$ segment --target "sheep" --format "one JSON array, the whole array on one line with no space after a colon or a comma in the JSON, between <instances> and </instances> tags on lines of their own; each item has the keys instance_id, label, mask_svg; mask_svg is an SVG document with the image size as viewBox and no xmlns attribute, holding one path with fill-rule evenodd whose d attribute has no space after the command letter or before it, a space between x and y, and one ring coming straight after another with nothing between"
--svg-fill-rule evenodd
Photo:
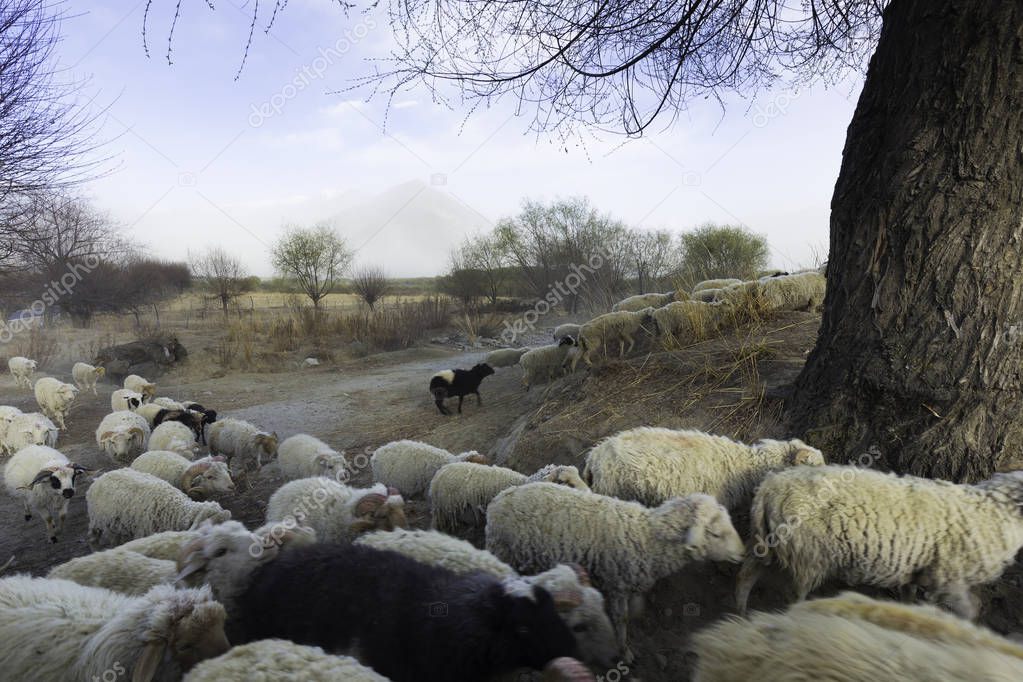
<instances>
[{"instance_id":1,"label":"sheep","mask_svg":"<svg viewBox=\"0 0 1023 682\"><path fill-rule=\"evenodd\" d=\"M742 558L743 544L732 524L726 509L709 495L697 494L672 499L655 508L541 481L515 487L498 493L487 510L486 549L521 572L543 571L558 563L580 563L609 600L609 612L616 629L619 647L627 663L634 659L627 645L626 622L630 595L640 596L649 591L657 580L673 573L692 561L704 559L737 562Z\"/></svg>"},{"instance_id":2,"label":"sheep","mask_svg":"<svg viewBox=\"0 0 1023 682\"><path fill-rule=\"evenodd\" d=\"M670 337L682 343L700 340L709 333L718 330L726 320L724 306L695 300L674 302L654 311L653 316L656 321L658 332L662 337Z\"/></svg>"},{"instance_id":3,"label":"sheep","mask_svg":"<svg viewBox=\"0 0 1023 682\"><path fill-rule=\"evenodd\" d=\"M114 461L121 464L129 464L134 457L146 451L150 434L149 426L145 419L131 411L116 411L105 416L96 430L95 435L97 445Z\"/></svg>"},{"instance_id":4,"label":"sheep","mask_svg":"<svg viewBox=\"0 0 1023 682\"><path fill-rule=\"evenodd\" d=\"M31 379L32 374L34 373L38 365L37 361L20 356L15 356L8 359L8 366L11 374L15 381L15 385L19 387L23 386L32 390L33 385Z\"/></svg>"},{"instance_id":5,"label":"sheep","mask_svg":"<svg viewBox=\"0 0 1023 682\"><path fill-rule=\"evenodd\" d=\"M72 368L72 377L77 387L82 391L91 389L94 395L97 396L97 382L104 376L106 371L104 367L98 367L82 362L76 362Z\"/></svg>"},{"instance_id":6,"label":"sheep","mask_svg":"<svg viewBox=\"0 0 1023 682\"><path fill-rule=\"evenodd\" d=\"M612 667L616 646L613 628L604 610L604 598L591 584L585 570L578 566L559 565L541 574L522 577L526 582L542 587L553 595L560 615L576 638L582 660L606 667ZM376 532L361 536L353 544L397 552L425 564L441 567L463 575L481 572L500 578L508 578L518 576L512 568L485 550L478 549L469 543L436 531L396 530L389 532Z\"/></svg>"},{"instance_id":7,"label":"sheep","mask_svg":"<svg viewBox=\"0 0 1023 682\"><path fill-rule=\"evenodd\" d=\"M167 408L161 405L152 402L140 405L132 410L136 413L145 418L152 428L156 426L154 423L155 418L162 410L166 410Z\"/></svg>"},{"instance_id":8,"label":"sheep","mask_svg":"<svg viewBox=\"0 0 1023 682\"><path fill-rule=\"evenodd\" d=\"M710 288L692 292L693 293L689 300L705 303L713 303L717 301L724 291L722 288Z\"/></svg>"},{"instance_id":9,"label":"sheep","mask_svg":"<svg viewBox=\"0 0 1023 682\"><path fill-rule=\"evenodd\" d=\"M12 406L0 406L0 455L9 454L13 454L13 450L9 452L6 441L8 428L18 415L23 414L20 409Z\"/></svg>"},{"instance_id":10,"label":"sheep","mask_svg":"<svg viewBox=\"0 0 1023 682\"><path fill-rule=\"evenodd\" d=\"M485 363L479 363L469 370L457 369L444 370L435 374L431 378L429 386L430 393L434 398L435 404L442 415L449 415L450 413L444 405L444 400L450 397L459 397L458 413L461 414L464 395L476 394L477 400L477 405L482 406L481 397L478 390L480 384L486 376L494 374L494 369Z\"/></svg>"},{"instance_id":11,"label":"sheep","mask_svg":"<svg viewBox=\"0 0 1023 682\"><path fill-rule=\"evenodd\" d=\"M364 489L351 488L322 476L289 481L272 494L267 504L266 523L290 523L298 521L314 530L321 541L335 541L350 540L361 533L379 529L389 530L407 527L402 496L380 484Z\"/></svg>"},{"instance_id":12,"label":"sheep","mask_svg":"<svg viewBox=\"0 0 1023 682\"><path fill-rule=\"evenodd\" d=\"M349 474L349 465L344 455L334 450L317 438L306 434L296 434L281 442L278 449L278 463L284 477L291 480L305 477L323 476L337 480L346 480Z\"/></svg>"},{"instance_id":13,"label":"sheep","mask_svg":"<svg viewBox=\"0 0 1023 682\"><path fill-rule=\"evenodd\" d=\"M257 472L263 465L264 460L269 461L277 455L278 439L276 432L267 433L247 421L230 418L215 422L209 427L209 438L210 452L225 455L232 466L232 472L237 469L236 477L240 476L245 480L248 488L248 470L254 462Z\"/></svg>"},{"instance_id":14,"label":"sheep","mask_svg":"<svg viewBox=\"0 0 1023 682\"><path fill-rule=\"evenodd\" d=\"M200 449L199 444L195 441L194 433L189 427L179 421L168 421L160 424L153 429L149 438L148 447L153 450L173 451L187 459L193 459ZM145 405L136 413L142 416L141 411L150 406Z\"/></svg>"},{"instance_id":15,"label":"sheep","mask_svg":"<svg viewBox=\"0 0 1023 682\"><path fill-rule=\"evenodd\" d=\"M361 661L394 682L444 682L452 680L483 680L524 666L540 670L559 657L576 657L578 648L571 633L558 616L552 596L544 589L514 578L502 580L480 573L463 576L439 567L425 565L400 554L357 545L316 543L291 549L256 569L238 603L244 642L276 636L341 654L356 647Z\"/></svg>"},{"instance_id":16,"label":"sheep","mask_svg":"<svg viewBox=\"0 0 1023 682\"><path fill-rule=\"evenodd\" d=\"M6 678L23 682L84 682L130 675L134 682L173 682L198 661L224 653L230 647L224 632L224 608L212 600L209 588L179 591L168 585L158 585L142 596L134 597L99 588L79 585L70 581L16 575L0 580L0 665Z\"/></svg>"},{"instance_id":17,"label":"sheep","mask_svg":"<svg viewBox=\"0 0 1023 682\"><path fill-rule=\"evenodd\" d=\"M130 465L132 469L153 475L173 485L194 500L205 500L221 493L233 492L235 487L228 470L225 460L219 456L208 456L193 462L172 451L151 450L137 457Z\"/></svg>"},{"instance_id":18,"label":"sheep","mask_svg":"<svg viewBox=\"0 0 1023 682\"><path fill-rule=\"evenodd\" d=\"M589 490L575 466L548 465L528 477L511 469L495 466L487 466L469 462L458 462L442 466L430 482L429 493L433 528L447 532L455 532L464 519L471 516L471 525L475 526L484 519L487 506L496 495L503 490L530 482L545 481L562 484L582 490Z\"/></svg>"},{"instance_id":19,"label":"sheep","mask_svg":"<svg viewBox=\"0 0 1023 682\"><path fill-rule=\"evenodd\" d=\"M215 502L196 502L168 483L151 475L128 468L108 472L97 478L86 493L89 519L89 545L95 550L102 547L110 547L154 533L169 530L186 530L209 518L215 524L231 519L231 513Z\"/></svg>"},{"instance_id":20,"label":"sheep","mask_svg":"<svg viewBox=\"0 0 1023 682\"><path fill-rule=\"evenodd\" d=\"M823 303L826 286L826 278L817 271L810 271L782 276L765 278L761 279L762 293L766 306L770 310L786 311L791 310L814 310Z\"/></svg>"},{"instance_id":21,"label":"sheep","mask_svg":"<svg viewBox=\"0 0 1023 682\"><path fill-rule=\"evenodd\" d=\"M185 405L181 402L176 401L168 397L157 397L152 399L151 404L158 405L166 409L173 410L182 410L186 409Z\"/></svg>"},{"instance_id":22,"label":"sheep","mask_svg":"<svg viewBox=\"0 0 1023 682\"><path fill-rule=\"evenodd\" d=\"M138 375L132 374L125 377L123 384L124 388L138 393L143 396L143 402L151 402L155 397L156 385L150 382L146 379Z\"/></svg>"},{"instance_id":23,"label":"sheep","mask_svg":"<svg viewBox=\"0 0 1023 682\"><path fill-rule=\"evenodd\" d=\"M282 639L266 639L231 648L228 652L218 657L201 662L185 675L183 682L249 682L256 679L268 682L274 680L301 680L305 682L388 682L387 678L360 664L355 658L327 654L321 648L301 645Z\"/></svg>"},{"instance_id":24,"label":"sheep","mask_svg":"<svg viewBox=\"0 0 1023 682\"><path fill-rule=\"evenodd\" d=\"M547 345L530 349L520 358L519 363L524 370L522 382L527 392L531 385L545 379L548 384L555 379L555 375L563 375L565 365L569 358L570 350L577 348L577 342L573 337L565 336L557 344Z\"/></svg>"},{"instance_id":25,"label":"sheep","mask_svg":"<svg viewBox=\"0 0 1023 682\"><path fill-rule=\"evenodd\" d=\"M165 408L156 412L152 419L152 424L156 426L169 421L174 421L182 423L191 429L195 435L195 438L205 444L206 440L205 427L217 421L217 413L213 410L208 410L204 412L186 409L173 409Z\"/></svg>"},{"instance_id":26,"label":"sheep","mask_svg":"<svg viewBox=\"0 0 1023 682\"><path fill-rule=\"evenodd\" d=\"M668 293L649 293L636 295L628 297L616 303L612 307L612 312L624 311L635 312L648 307L658 308L675 300L675 292Z\"/></svg>"},{"instance_id":27,"label":"sheep","mask_svg":"<svg viewBox=\"0 0 1023 682\"><path fill-rule=\"evenodd\" d=\"M708 289L721 289L736 284L740 284L742 280L734 278L723 278L719 279L715 279L705 280L698 283L693 287L692 292L695 296L697 292Z\"/></svg>"},{"instance_id":28,"label":"sheep","mask_svg":"<svg viewBox=\"0 0 1023 682\"><path fill-rule=\"evenodd\" d=\"M177 560L183 548L199 536L199 530L187 530L185 531L165 531L149 535L120 545L117 549L134 552L152 558L173 561Z\"/></svg>"},{"instance_id":29,"label":"sheep","mask_svg":"<svg viewBox=\"0 0 1023 682\"><path fill-rule=\"evenodd\" d=\"M634 335L641 331L657 333L653 307L648 307L635 312L623 311L613 312L598 316L582 325L577 342L582 352L572 360L573 373L581 356L588 366L593 366L592 355L616 338L619 343L619 359L632 350L635 345Z\"/></svg>"},{"instance_id":30,"label":"sheep","mask_svg":"<svg viewBox=\"0 0 1023 682\"><path fill-rule=\"evenodd\" d=\"M58 429L48 417L41 413L24 413L15 415L7 427L4 441L7 453L15 453L22 448L31 445L44 445L55 448L58 438Z\"/></svg>"},{"instance_id":31,"label":"sheep","mask_svg":"<svg viewBox=\"0 0 1023 682\"><path fill-rule=\"evenodd\" d=\"M493 368L508 367L516 365L523 354L530 350L527 346L520 348L502 348L491 351L485 356L485 363Z\"/></svg>"},{"instance_id":32,"label":"sheep","mask_svg":"<svg viewBox=\"0 0 1023 682\"><path fill-rule=\"evenodd\" d=\"M971 597L971 588L997 579L1023 546L1023 520L1018 512L1023 499L1023 471L1000 474L972 486L908 476L903 477L855 467L835 465L822 467L798 467L766 476L754 496L751 512L752 545L737 578L736 599L740 613L744 613L749 595L764 565L776 561L791 576L799 602L828 578L888 588L923 586L928 600L945 605L963 618L972 619L978 611Z\"/></svg>"},{"instance_id":33,"label":"sheep","mask_svg":"<svg viewBox=\"0 0 1023 682\"><path fill-rule=\"evenodd\" d=\"M118 593L141 596L156 585L173 583L177 575L177 567L174 561L150 558L141 554L119 548L115 548L72 559L51 569L47 578L69 580L81 585L104 588Z\"/></svg>"},{"instance_id":34,"label":"sheep","mask_svg":"<svg viewBox=\"0 0 1023 682\"><path fill-rule=\"evenodd\" d=\"M36 381L34 389L35 398L42 412L53 421L61 430L66 429L65 417L69 414L71 408L80 390L74 385L65 383L51 377L43 377Z\"/></svg>"},{"instance_id":35,"label":"sheep","mask_svg":"<svg viewBox=\"0 0 1023 682\"><path fill-rule=\"evenodd\" d=\"M784 613L757 613L749 620L729 619L697 634L693 640L698 662L694 680L700 682L823 680L834 682L875 682L883 679L910 682L932 682L940 680L1023 680L1023 647L984 628L978 627L930 606L915 606L875 600L849 591L836 597L799 603Z\"/></svg>"},{"instance_id":36,"label":"sheep","mask_svg":"<svg viewBox=\"0 0 1023 682\"><path fill-rule=\"evenodd\" d=\"M442 466L454 462L474 462L480 464L488 464L487 458L474 450L455 455L443 449L422 442L410 440L402 440L388 443L376 449L370 459L374 481L399 490L403 496L410 497L420 495L426 492L433 477Z\"/></svg>"},{"instance_id":37,"label":"sheep","mask_svg":"<svg viewBox=\"0 0 1023 682\"><path fill-rule=\"evenodd\" d=\"M50 542L57 543L58 534L62 531L69 503L76 491L76 485L79 477L93 472L71 461L59 451L44 445L32 445L21 449L13 455L4 468L4 482L9 493L16 499L20 498L24 508L24 517L26 521L30 520L33 512L38 513L44 522Z\"/></svg>"},{"instance_id":38,"label":"sheep","mask_svg":"<svg viewBox=\"0 0 1023 682\"><path fill-rule=\"evenodd\" d=\"M572 337L573 339L577 339L582 325L574 323L564 323L554 328L553 333L553 337L557 342L566 337Z\"/></svg>"},{"instance_id":39,"label":"sheep","mask_svg":"<svg viewBox=\"0 0 1023 682\"><path fill-rule=\"evenodd\" d=\"M135 411L142 405L144 396L140 393L124 388L114 390L111 394L111 411L115 412L120 411Z\"/></svg>"},{"instance_id":40,"label":"sheep","mask_svg":"<svg viewBox=\"0 0 1023 682\"><path fill-rule=\"evenodd\" d=\"M825 464L822 453L797 439L782 441L765 439L751 445L694 430L676 430L653 427L641 427L621 432L598 443L587 455L584 477L595 493L636 501L648 506L657 506L671 498L699 492L711 495L727 508L733 511L749 505L755 489L768 473L785 467L805 465L821 466Z\"/></svg>"}]
</instances>

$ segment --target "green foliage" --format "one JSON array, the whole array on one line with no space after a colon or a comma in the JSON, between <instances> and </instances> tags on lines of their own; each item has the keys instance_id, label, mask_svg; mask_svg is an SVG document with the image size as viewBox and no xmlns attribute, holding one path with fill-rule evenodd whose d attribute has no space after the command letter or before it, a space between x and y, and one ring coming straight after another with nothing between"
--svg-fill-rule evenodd
<instances>
[{"instance_id":1,"label":"green foliage","mask_svg":"<svg viewBox=\"0 0 1023 682\"><path fill-rule=\"evenodd\" d=\"M321 223L308 229L291 225L271 249L272 264L279 273L295 280L300 290L318 307L321 300L335 289L337 283L350 264L353 256L346 243L329 225Z\"/></svg>"},{"instance_id":2,"label":"green foliage","mask_svg":"<svg viewBox=\"0 0 1023 682\"><path fill-rule=\"evenodd\" d=\"M726 278L752 279L758 271L764 269L768 261L768 244L765 236L753 233L741 226L719 225L708 223L692 231L680 234L681 265L680 278L686 287L707 279Z\"/></svg>"}]
</instances>

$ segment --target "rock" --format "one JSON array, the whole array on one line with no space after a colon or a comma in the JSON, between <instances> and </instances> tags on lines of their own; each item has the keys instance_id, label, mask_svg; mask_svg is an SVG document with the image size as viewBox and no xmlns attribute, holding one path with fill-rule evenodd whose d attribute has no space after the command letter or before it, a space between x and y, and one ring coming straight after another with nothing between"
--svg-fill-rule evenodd
<instances>
[{"instance_id":1,"label":"rock","mask_svg":"<svg viewBox=\"0 0 1023 682\"><path fill-rule=\"evenodd\" d=\"M308 357L303 361L303 365L307 367L311 367L320 365L320 361L316 358L312 357Z\"/></svg>"},{"instance_id":2,"label":"rock","mask_svg":"<svg viewBox=\"0 0 1023 682\"><path fill-rule=\"evenodd\" d=\"M184 360L187 356L187 351L173 334L160 334L152 337L101 349L91 363L105 368L108 379L119 383L130 374L136 374L152 379L162 374L175 364Z\"/></svg>"}]
</instances>

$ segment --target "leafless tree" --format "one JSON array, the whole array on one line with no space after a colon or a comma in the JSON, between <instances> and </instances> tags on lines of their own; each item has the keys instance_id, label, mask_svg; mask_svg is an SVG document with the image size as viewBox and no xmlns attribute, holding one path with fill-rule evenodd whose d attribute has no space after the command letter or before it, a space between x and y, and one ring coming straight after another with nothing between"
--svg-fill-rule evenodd
<instances>
[{"instance_id":1,"label":"leafless tree","mask_svg":"<svg viewBox=\"0 0 1023 682\"><path fill-rule=\"evenodd\" d=\"M247 290L247 271L241 262L221 247L209 247L204 253L190 257L192 274L220 301L225 317L228 313L231 301Z\"/></svg>"},{"instance_id":2,"label":"leafless tree","mask_svg":"<svg viewBox=\"0 0 1023 682\"><path fill-rule=\"evenodd\" d=\"M377 301L387 293L389 286L389 281L385 271L380 266L363 266L354 272L351 279L353 289L358 296L373 310Z\"/></svg>"},{"instance_id":3,"label":"leafless tree","mask_svg":"<svg viewBox=\"0 0 1023 682\"><path fill-rule=\"evenodd\" d=\"M353 256L345 241L330 225L321 223L311 228L291 226L271 249L271 256L274 267L284 276L294 278L301 289L318 309L321 300L331 293L351 262Z\"/></svg>"},{"instance_id":4,"label":"leafless tree","mask_svg":"<svg viewBox=\"0 0 1023 682\"><path fill-rule=\"evenodd\" d=\"M663 288L667 280L679 267L679 251L670 232L663 230L655 231L636 231L632 240L630 252L638 289L637 293L647 293L659 288Z\"/></svg>"}]
</instances>

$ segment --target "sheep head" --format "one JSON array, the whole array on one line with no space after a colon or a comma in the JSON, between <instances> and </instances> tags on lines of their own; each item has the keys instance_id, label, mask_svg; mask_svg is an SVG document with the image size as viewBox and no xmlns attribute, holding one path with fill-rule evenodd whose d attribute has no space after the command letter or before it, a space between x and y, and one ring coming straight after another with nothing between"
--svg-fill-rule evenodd
<instances>
[{"instance_id":1,"label":"sheep head","mask_svg":"<svg viewBox=\"0 0 1023 682\"><path fill-rule=\"evenodd\" d=\"M63 384L58 389L57 394L63 404L67 405L73 402L79 393L79 389L73 385L67 384Z\"/></svg>"},{"instance_id":2,"label":"sheep head","mask_svg":"<svg viewBox=\"0 0 1023 682\"><path fill-rule=\"evenodd\" d=\"M684 497L672 498L651 511L651 523L656 537L664 543L682 543L684 551L693 558L737 562L742 560L744 546L732 523L727 511L714 497L704 494L692 494Z\"/></svg>"},{"instance_id":3,"label":"sheep head","mask_svg":"<svg viewBox=\"0 0 1023 682\"><path fill-rule=\"evenodd\" d=\"M151 607L146 611L147 619L146 626L141 636L145 646L134 666L132 682L151 682L166 654L169 653L182 670L186 671L199 662L226 652L230 645L224 631L226 612L223 606L213 600L209 587L179 591L168 585L160 585L151 589L144 598L151 602Z\"/></svg>"},{"instance_id":4,"label":"sheep head","mask_svg":"<svg viewBox=\"0 0 1023 682\"><path fill-rule=\"evenodd\" d=\"M256 448L260 453L257 458L261 466L264 454L268 461L276 456L278 447L278 437L275 431L271 434L261 433L257 434L254 438L254 443Z\"/></svg>"},{"instance_id":5,"label":"sheep head","mask_svg":"<svg viewBox=\"0 0 1023 682\"><path fill-rule=\"evenodd\" d=\"M790 463L794 465L821 466L825 465L823 453L819 450L810 446L798 439L789 440L791 458Z\"/></svg>"},{"instance_id":6,"label":"sheep head","mask_svg":"<svg viewBox=\"0 0 1023 682\"><path fill-rule=\"evenodd\" d=\"M194 463L186 469L182 476L181 484L182 488L190 498L197 500L205 499L215 493L224 493L233 491L235 487L223 457L209 457Z\"/></svg>"},{"instance_id":7,"label":"sheep head","mask_svg":"<svg viewBox=\"0 0 1023 682\"><path fill-rule=\"evenodd\" d=\"M392 493L389 488L387 496L375 492L367 494L358 500L353 510L354 521L349 529L354 536L373 530L393 531L397 528L407 528L408 524L404 509L404 502L402 496Z\"/></svg>"},{"instance_id":8,"label":"sheep head","mask_svg":"<svg viewBox=\"0 0 1023 682\"><path fill-rule=\"evenodd\" d=\"M318 454L314 459L314 463L320 475L336 479L338 473L347 472L347 463L343 455L331 452Z\"/></svg>"},{"instance_id":9,"label":"sheep head","mask_svg":"<svg viewBox=\"0 0 1023 682\"><path fill-rule=\"evenodd\" d=\"M100 366L93 369L93 372L97 378L101 378L105 375L106 371L105 367Z\"/></svg>"},{"instance_id":10,"label":"sheep head","mask_svg":"<svg viewBox=\"0 0 1023 682\"><path fill-rule=\"evenodd\" d=\"M541 678L542 682L590 682L595 679L591 672L584 664L577 660L569 657L560 657L549 661L543 669Z\"/></svg>"},{"instance_id":11,"label":"sheep head","mask_svg":"<svg viewBox=\"0 0 1023 682\"><path fill-rule=\"evenodd\" d=\"M485 465L490 465L489 459L486 456L481 454L476 451L469 451L459 455L458 457L460 461L468 462Z\"/></svg>"}]
</instances>

